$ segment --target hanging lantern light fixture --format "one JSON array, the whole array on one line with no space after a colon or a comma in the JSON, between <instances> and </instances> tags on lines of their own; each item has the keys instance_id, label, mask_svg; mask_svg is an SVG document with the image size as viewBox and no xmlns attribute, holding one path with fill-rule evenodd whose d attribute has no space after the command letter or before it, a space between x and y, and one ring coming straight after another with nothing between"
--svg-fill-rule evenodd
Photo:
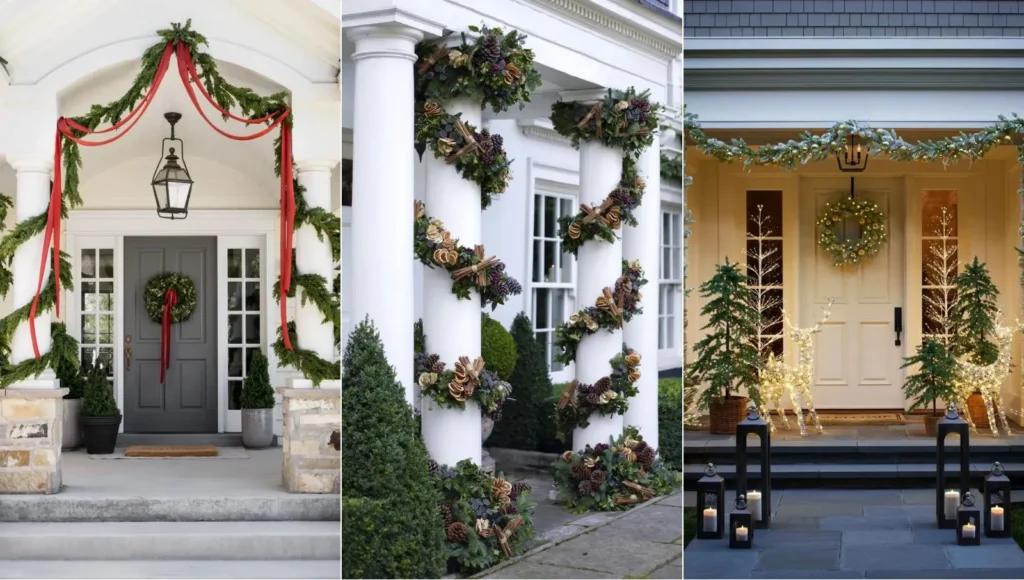
<instances>
[{"instance_id":1,"label":"hanging lantern light fixture","mask_svg":"<svg viewBox=\"0 0 1024 580\"><path fill-rule=\"evenodd\" d=\"M862 146L861 141L858 135L851 133L846 138L841 151L836 154L838 165L840 171L850 173L857 173L865 171L868 163L869 155L867 148Z\"/></svg>"},{"instance_id":2,"label":"hanging lantern light fixture","mask_svg":"<svg viewBox=\"0 0 1024 580\"><path fill-rule=\"evenodd\" d=\"M157 206L157 213L161 218L170 219L186 219L188 212L188 207L193 183L183 157L183 141L175 137L174 129L175 125L182 117L181 113L169 112L164 115L171 128L171 136L162 140L161 155L164 164L162 169L158 161L157 169L153 177L152 185ZM179 144L179 148L167 147L168 142ZM175 151L180 151L181 155L177 155Z\"/></svg>"}]
</instances>

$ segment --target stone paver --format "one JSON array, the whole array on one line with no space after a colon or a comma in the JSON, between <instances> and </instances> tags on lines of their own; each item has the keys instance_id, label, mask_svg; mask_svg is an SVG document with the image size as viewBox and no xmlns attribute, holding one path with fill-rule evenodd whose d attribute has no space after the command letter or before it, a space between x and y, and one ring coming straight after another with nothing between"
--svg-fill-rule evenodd
<instances>
[{"instance_id":1,"label":"stone paver","mask_svg":"<svg viewBox=\"0 0 1024 580\"><path fill-rule=\"evenodd\" d=\"M507 567L486 578L507 579L539 578L550 579L604 578L621 578L621 575L612 574L593 570L550 565L536 562L525 562L519 565Z\"/></svg>"},{"instance_id":2,"label":"stone paver","mask_svg":"<svg viewBox=\"0 0 1024 580\"><path fill-rule=\"evenodd\" d=\"M945 547L946 553L953 567L959 569L984 568L1015 568L1020 572L1024 567L1024 552L1015 544L987 545L988 538L982 538L982 546L963 546L953 545Z\"/></svg>"},{"instance_id":3,"label":"stone paver","mask_svg":"<svg viewBox=\"0 0 1024 580\"><path fill-rule=\"evenodd\" d=\"M842 538L841 542L843 547L862 546L876 546L914 544L914 535L910 530L886 531L870 530L872 531L856 531L842 532Z\"/></svg>"},{"instance_id":4,"label":"stone paver","mask_svg":"<svg viewBox=\"0 0 1024 580\"><path fill-rule=\"evenodd\" d=\"M813 570L818 571L839 570L840 551L838 547L832 549L816 549L812 547L801 547L793 546L786 548L772 548L762 551L754 570L760 571L781 570Z\"/></svg>"},{"instance_id":5,"label":"stone paver","mask_svg":"<svg viewBox=\"0 0 1024 580\"><path fill-rule=\"evenodd\" d=\"M951 567L943 547L939 546L918 545L913 547L903 545L899 546L859 546L843 547L840 568L846 570L920 570L947 569Z\"/></svg>"}]
</instances>

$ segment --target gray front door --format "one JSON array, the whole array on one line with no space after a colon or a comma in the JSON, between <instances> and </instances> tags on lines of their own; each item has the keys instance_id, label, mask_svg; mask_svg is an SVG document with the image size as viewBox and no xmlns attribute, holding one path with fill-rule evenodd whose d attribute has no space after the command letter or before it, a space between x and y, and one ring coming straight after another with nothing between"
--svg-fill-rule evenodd
<instances>
[{"instance_id":1,"label":"gray front door","mask_svg":"<svg viewBox=\"0 0 1024 580\"><path fill-rule=\"evenodd\" d=\"M124 432L129 433L209 433L217 431L217 360L216 237L125 237L124 242L124 339L126 347L124 377ZM149 318L145 310L144 289L152 276L168 272L184 274L192 280L197 289L197 305L190 319L171 326L170 366L162 386L160 380L161 325ZM131 358L127 357L127 348L131 348Z\"/></svg>"}]
</instances>

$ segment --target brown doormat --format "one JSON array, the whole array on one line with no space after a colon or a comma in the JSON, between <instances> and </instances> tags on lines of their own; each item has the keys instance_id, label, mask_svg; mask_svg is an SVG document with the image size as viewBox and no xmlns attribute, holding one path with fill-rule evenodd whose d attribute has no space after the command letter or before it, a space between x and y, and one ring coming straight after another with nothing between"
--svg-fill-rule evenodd
<instances>
[{"instance_id":1,"label":"brown doormat","mask_svg":"<svg viewBox=\"0 0 1024 580\"><path fill-rule=\"evenodd\" d=\"M149 445L134 445L126 448L125 453L125 457L216 457L218 454L217 448L212 445L181 445L171 446Z\"/></svg>"},{"instance_id":2,"label":"brown doormat","mask_svg":"<svg viewBox=\"0 0 1024 580\"><path fill-rule=\"evenodd\" d=\"M826 412L818 411L819 422L824 426L856 426L879 425L902 425L906 424L906 419L904 414L900 412L846 412L842 413Z\"/></svg>"}]
</instances>

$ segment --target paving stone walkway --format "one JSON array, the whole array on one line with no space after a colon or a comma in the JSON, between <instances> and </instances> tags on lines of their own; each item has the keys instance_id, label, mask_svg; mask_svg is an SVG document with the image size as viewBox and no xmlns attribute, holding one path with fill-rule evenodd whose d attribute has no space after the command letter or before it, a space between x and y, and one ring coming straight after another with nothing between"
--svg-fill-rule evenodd
<instances>
[{"instance_id":1,"label":"paving stone walkway","mask_svg":"<svg viewBox=\"0 0 1024 580\"><path fill-rule=\"evenodd\" d=\"M1024 578L1024 552L1010 539L982 538L982 546L956 546L954 530L938 529L935 522L934 490L796 490L773 490L773 517L771 530L756 530L753 550L728 550L728 540L693 540L684 552L684 578L821 578ZM695 493L686 492L683 505L694 506ZM727 492L726 506L733 505L735 492Z\"/></svg>"},{"instance_id":2,"label":"paving stone walkway","mask_svg":"<svg viewBox=\"0 0 1024 580\"><path fill-rule=\"evenodd\" d=\"M682 548L682 495L678 493L627 512L596 513L585 517L593 526L586 533L547 548L541 547L514 563L486 574L483 578L524 579L602 578L664 578L679 579L683 577L681 556Z\"/></svg>"}]
</instances>

